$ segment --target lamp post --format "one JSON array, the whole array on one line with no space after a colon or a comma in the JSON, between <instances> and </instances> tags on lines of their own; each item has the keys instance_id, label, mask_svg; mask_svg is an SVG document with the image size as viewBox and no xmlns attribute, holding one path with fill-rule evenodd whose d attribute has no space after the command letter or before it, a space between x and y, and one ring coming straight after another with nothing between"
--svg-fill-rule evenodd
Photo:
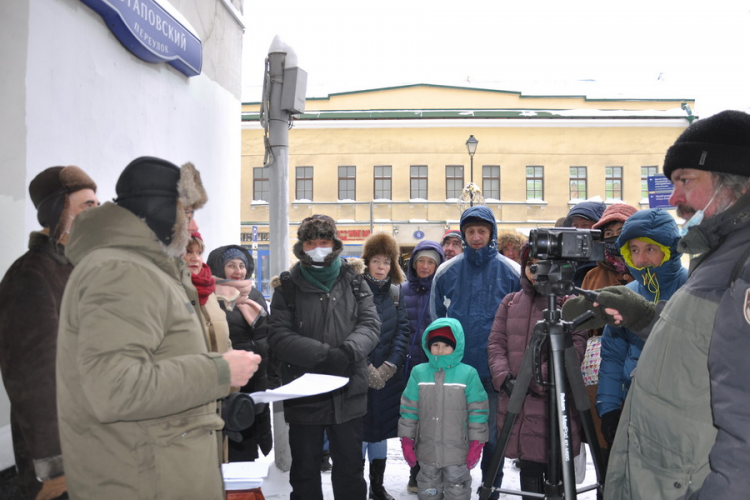
<instances>
[{"instance_id":1,"label":"lamp post","mask_svg":"<svg viewBox=\"0 0 750 500\"><path fill-rule=\"evenodd\" d=\"M466 144L467 150L470 157L470 180L472 186L473 184L473 157L477 149L478 141L473 135L470 135L465 144ZM470 206L473 206L473 186L471 189L471 195Z\"/></svg>"}]
</instances>

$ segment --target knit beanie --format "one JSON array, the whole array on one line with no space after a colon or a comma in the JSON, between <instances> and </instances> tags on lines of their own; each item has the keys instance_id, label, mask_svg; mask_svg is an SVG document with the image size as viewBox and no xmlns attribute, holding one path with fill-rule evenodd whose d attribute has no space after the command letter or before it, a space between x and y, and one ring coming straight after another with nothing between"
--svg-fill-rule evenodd
<instances>
[{"instance_id":1,"label":"knit beanie","mask_svg":"<svg viewBox=\"0 0 750 500\"><path fill-rule=\"evenodd\" d=\"M669 180L674 170L681 168L688 168L714 172L720 172L750 177L750 115L739 111L727 110L707 118L696 121L685 130L668 150L665 157L663 171Z\"/></svg>"},{"instance_id":2,"label":"knit beanie","mask_svg":"<svg viewBox=\"0 0 750 500\"><path fill-rule=\"evenodd\" d=\"M145 222L163 245L168 255L179 256L184 252L189 235L186 230L189 222L184 210L201 208L206 202L207 196L202 184L199 173L191 163L186 164L181 168L163 159L151 157L141 157L134 160L125 168L116 184L117 197L114 203L129 210Z\"/></svg>"},{"instance_id":3,"label":"knit beanie","mask_svg":"<svg viewBox=\"0 0 750 500\"><path fill-rule=\"evenodd\" d=\"M329 266L339 256L343 250L343 242L338 238L337 229L334 220L329 216L320 214L316 214L304 219L301 223L297 233L298 240L293 247L293 253L300 261L303 266L310 267L313 265L312 258L303 251L303 242L319 239L326 240L332 240L334 243L332 252L325 258L324 263L325 267Z\"/></svg>"},{"instance_id":4,"label":"knit beanie","mask_svg":"<svg viewBox=\"0 0 750 500\"><path fill-rule=\"evenodd\" d=\"M50 233L54 235L68 195L83 189L90 189L96 192L98 186L83 170L76 166L54 166L46 169L37 175L31 182L29 186L30 197L37 211L37 219L42 226L50 229Z\"/></svg>"},{"instance_id":5,"label":"knit beanie","mask_svg":"<svg viewBox=\"0 0 750 500\"><path fill-rule=\"evenodd\" d=\"M401 284L404 280L403 274L398 264L400 252L399 246L396 240L390 235L386 233L373 233L364 241L363 248L362 258L368 268L372 258L378 255L383 255L387 257L391 260L391 265L389 275L392 284Z\"/></svg>"},{"instance_id":6,"label":"knit beanie","mask_svg":"<svg viewBox=\"0 0 750 500\"><path fill-rule=\"evenodd\" d=\"M225 267L227 262L233 259L238 259L243 261L247 268L248 263L247 258L242 251L235 247L229 247L222 255L222 260Z\"/></svg>"},{"instance_id":7,"label":"knit beanie","mask_svg":"<svg viewBox=\"0 0 750 500\"><path fill-rule=\"evenodd\" d=\"M443 326L432 330L428 333L427 344L428 349L431 348L432 344L436 342L443 342L448 345L454 349L456 348L456 340L452 330L449 326Z\"/></svg>"},{"instance_id":8,"label":"knit beanie","mask_svg":"<svg viewBox=\"0 0 750 500\"><path fill-rule=\"evenodd\" d=\"M423 249L412 255L410 261L412 266L416 271L416 263L420 257L427 257L433 260L436 264L436 265L440 263L442 259L441 260L440 256L436 250L430 249Z\"/></svg>"},{"instance_id":9,"label":"knit beanie","mask_svg":"<svg viewBox=\"0 0 750 500\"><path fill-rule=\"evenodd\" d=\"M452 238L457 239L462 243L464 241L460 231L458 230L449 230L445 232L443 237L441 241L441 246L445 244L448 239Z\"/></svg>"},{"instance_id":10,"label":"knit beanie","mask_svg":"<svg viewBox=\"0 0 750 500\"><path fill-rule=\"evenodd\" d=\"M606 208L598 222L591 227L594 229L598 229L602 230L609 224L613 222L624 222L637 211L637 209L627 204L621 203L613 204Z\"/></svg>"}]
</instances>

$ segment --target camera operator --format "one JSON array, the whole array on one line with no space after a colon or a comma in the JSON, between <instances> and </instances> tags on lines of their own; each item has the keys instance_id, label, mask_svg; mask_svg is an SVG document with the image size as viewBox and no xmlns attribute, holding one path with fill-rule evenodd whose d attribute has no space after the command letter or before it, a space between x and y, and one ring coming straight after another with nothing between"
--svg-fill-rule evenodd
<instances>
[{"instance_id":1,"label":"camera operator","mask_svg":"<svg viewBox=\"0 0 750 500\"><path fill-rule=\"evenodd\" d=\"M498 433L507 416L509 399L537 321L543 320L543 311L549 307L548 297L537 292L534 287L536 277L530 267L538 261L530 255L530 245L527 241L521 248L521 259L524 272L521 278L521 290L507 295L498 307L488 342L488 357L493 386L500 393L497 405ZM546 468L549 458L548 387L539 385L532 380L521 411L514 424L504 456L519 459L521 489L526 492L543 493ZM579 454L581 442L581 422L577 411L571 409L571 426L574 457ZM586 344L587 332L582 330L571 334L579 359L582 359ZM547 374L548 366L547 351L543 350L542 358L542 373ZM564 298L558 298L558 308L562 303ZM534 498L523 496L524 500Z\"/></svg>"},{"instance_id":2,"label":"camera operator","mask_svg":"<svg viewBox=\"0 0 750 500\"><path fill-rule=\"evenodd\" d=\"M643 337L648 337L626 400L610 456L604 499L658 498L663 499L746 499L750 490L748 440L750 363L746 362L750 347L750 193L750 115L736 111L726 111L688 126L666 153L663 172L675 184L669 203L677 208L677 214L687 220L683 229L686 233L678 244L678 250L694 255L688 280L667 303L654 304L626 287L604 288L593 305L582 297L569 300L562 311L567 320L586 310L593 310L596 316L586 327L613 324L631 329Z\"/></svg>"}]
</instances>

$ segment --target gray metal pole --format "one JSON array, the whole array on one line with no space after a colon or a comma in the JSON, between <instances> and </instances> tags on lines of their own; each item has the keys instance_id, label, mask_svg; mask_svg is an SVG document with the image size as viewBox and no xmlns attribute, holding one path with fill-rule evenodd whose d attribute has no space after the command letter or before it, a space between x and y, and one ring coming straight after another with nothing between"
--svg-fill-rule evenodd
<instances>
[{"instance_id":1,"label":"gray metal pole","mask_svg":"<svg viewBox=\"0 0 750 500\"><path fill-rule=\"evenodd\" d=\"M281 101L285 58L286 52L269 53L270 78L269 117L269 139L273 156L272 164L269 168L270 199L269 204L270 258L270 276L278 276L289 266L288 162L289 113L281 109ZM274 448L276 466L283 471L289 471L291 466L291 453L289 445L288 430L284 417L282 402L275 402L273 406Z\"/></svg>"}]
</instances>

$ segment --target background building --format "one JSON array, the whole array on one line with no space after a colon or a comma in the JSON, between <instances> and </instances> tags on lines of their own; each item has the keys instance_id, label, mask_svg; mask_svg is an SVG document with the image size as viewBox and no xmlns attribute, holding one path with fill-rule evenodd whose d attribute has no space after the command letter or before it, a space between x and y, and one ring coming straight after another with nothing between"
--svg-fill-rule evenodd
<instances>
[{"instance_id":1,"label":"background building","mask_svg":"<svg viewBox=\"0 0 750 500\"><path fill-rule=\"evenodd\" d=\"M362 242L371 232L386 231L394 235L407 255L420 239L439 240L448 228L458 228L461 211L457 203L466 184L473 180L481 189L485 204L494 210L500 229L517 229L524 232L537 227L550 227L578 201L597 196L607 203L626 202L638 208L648 208L646 176L660 173L665 151L693 119L690 109L695 105L692 99L595 99L582 96L527 96L518 92L421 84L334 94L324 98L307 98L305 112L294 122L289 141L290 241L294 242L299 221L314 213L325 213L337 220L346 255L360 255ZM242 183L241 228L243 244L254 246L261 266L256 275L263 290L268 295L268 202L274 199L268 188L268 170L263 168L264 150L258 103L244 103L242 115ZM472 134L479 142L472 160L467 151L466 142Z\"/></svg>"},{"instance_id":2,"label":"background building","mask_svg":"<svg viewBox=\"0 0 750 500\"><path fill-rule=\"evenodd\" d=\"M241 107L240 84L243 25L240 18L244 0L169 0L124 0L112 3L101 0L29 0L0 2L0 60L3 66L0 81L0 209L3 244L0 248L0 271L3 275L12 262L26 251L29 233L39 228L34 207L28 196L28 184L41 170L54 165L77 165L86 170L99 186L99 198L106 202L114 197L116 180L128 162L141 155L161 156L179 165L191 160L200 170L210 201L197 217L209 247L238 241L239 212L240 132L236 124ZM200 39L201 47L193 71L161 62L147 62L130 50L143 50L143 44L133 43L130 49L121 43L96 9L105 9L109 4L138 19L140 41L157 44L156 49L172 50L188 40ZM9 427L9 405L4 389L0 388L0 471L14 464ZM157 41L160 32L174 40Z\"/></svg>"}]
</instances>

